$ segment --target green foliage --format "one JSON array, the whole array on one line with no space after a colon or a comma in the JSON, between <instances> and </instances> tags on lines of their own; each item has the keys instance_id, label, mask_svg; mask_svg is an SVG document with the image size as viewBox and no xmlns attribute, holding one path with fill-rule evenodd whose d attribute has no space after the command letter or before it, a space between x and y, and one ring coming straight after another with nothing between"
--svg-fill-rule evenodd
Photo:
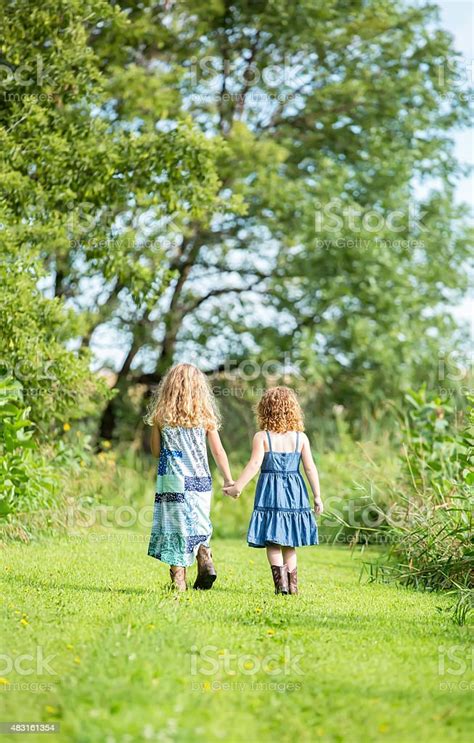
<instances>
[{"instance_id":1,"label":"green foliage","mask_svg":"<svg viewBox=\"0 0 474 743\"><path fill-rule=\"evenodd\" d=\"M50 291L77 313L76 333L83 347L113 331L124 362L111 359L120 393L105 413L100 436L111 438L115 423L113 412L135 384L153 384L175 358L196 358L204 367L249 357L281 364L286 354L317 390L318 409L327 413L335 402L346 406L351 423L366 414L382 415L387 396L398 401L406 388L434 378L433 359L454 347L460 335L447 308L462 294L467 284L465 265L469 245L464 206L453 206L453 187L460 169L453 156L450 130L468 122L468 95L460 95L458 58L449 35L440 28L436 6L382 0L376 3L239 3L63 2L4 2L0 14L4 60L12 69L3 82L5 103L0 113L0 218L11 252L27 252L42 261L50 278ZM437 183L424 199L417 198L414 183L427 185Z\"/></svg>"},{"instance_id":2,"label":"green foliage","mask_svg":"<svg viewBox=\"0 0 474 743\"><path fill-rule=\"evenodd\" d=\"M24 511L37 510L50 506L53 502L59 486L59 474L51 465L39 449L33 437L34 427L29 418L30 409L24 405L22 387L19 382L10 377L0 377L0 519L8 518L10 514L18 514Z\"/></svg>"},{"instance_id":3,"label":"green foliage","mask_svg":"<svg viewBox=\"0 0 474 743\"><path fill-rule=\"evenodd\" d=\"M453 158L449 126L467 123L467 106L457 91L456 58L449 35L440 29L435 6L402 5L388 0L374 4L300 3L188 3L171 4L162 12L150 3L134 3L114 58L116 114L133 121L134 111L121 105L131 97L116 70L137 59L134 51L140 38L143 70L160 69L169 102L168 117L186 109L210 136L223 135L228 147L219 161L219 173L227 192L244 201L244 214L228 209L214 221L212 232L197 224L190 233L183 224L183 256L172 291L161 301L159 316L166 319L162 348L147 347L146 366L160 374L173 358L195 353L201 363L246 358L250 351L260 362L288 355L318 389L318 405L327 412L334 401L345 404L353 421L366 407L378 415L388 396L399 400L404 388L434 375L433 360L456 342L456 326L445 306L466 288L465 262L469 244L464 207L453 206L452 181L459 169ZM114 38L108 28L98 31L94 47L108 73ZM423 200L416 198L412 183L438 177L439 185ZM152 12L167 22L153 28L147 23Z\"/></svg>"},{"instance_id":4,"label":"green foliage","mask_svg":"<svg viewBox=\"0 0 474 743\"><path fill-rule=\"evenodd\" d=\"M472 457L472 421L474 414L472 406L468 408L465 414L471 422L464 431L456 419L456 411L448 399L438 396L428 395L424 387L420 392L410 391L406 396L406 410L403 427L404 459L407 478L410 478L417 492L423 494L428 491L442 503L451 495L471 484L473 479L470 473L474 461Z\"/></svg>"},{"instance_id":5,"label":"green foliage","mask_svg":"<svg viewBox=\"0 0 474 743\"><path fill-rule=\"evenodd\" d=\"M397 488L391 487L391 497L395 506L384 521L383 527L390 536L391 550L378 564L368 566L371 578L394 579L406 585L429 590L448 590L457 596L453 614L457 622L465 622L468 615L474 588L474 555L472 547L474 497L473 479L474 461L474 410L470 404L463 424L456 425L453 412L446 400L428 396L423 389L420 393L411 392L407 397L407 411L404 427L406 445L403 456L405 475Z\"/></svg>"},{"instance_id":6,"label":"green foliage","mask_svg":"<svg viewBox=\"0 0 474 743\"><path fill-rule=\"evenodd\" d=\"M461 587L474 588L474 558L472 547L474 492L472 475L474 468L474 409L470 406L464 427L456 428L455 423L449 416L452 412L446 402L438 398L430 401L423 392L417 395L410 395L408 399L410 406L407 429L409 435L406 453L406 463L413 486L409 505L411 509L408 526L403 525L398 534L399 538L394 545L394 551L400 562L398 569L404 582L429 588L454 588Z\"/></svg>"},{"instance_id":7,"label":"green foliage","mask_svg":"<svg viewBox=\"0 0 474 743\"><path fill-rule=\"evenodd\" d=\"M175 273L165 261L165 246L154 237L162 231L161 219L168 224L177 214L207 221L209 208L214 207L219 181L214 161L222 154L223 143L216 137L212 142L184 115L160 128L155 121L129 122L118 121L110 109L108 83L91 42L98 28L105 27L116 34L129 23L126 13L106 0L38 3L31 0L3 3L0 9L0 34L2 38L0 132L0 366L22 384L38 439L44 441L60 434L62 422L96 416L110 396L103 381L89 371L91 356L87 349L93 328L109 316L110 307L103 294L110 292L110 304L131 321L138 313L140 329L145 333L146 319ZM146 224L155 224L153 236L146 230Z\"/></svg>"},{"instance_id":8,"label":"green foliage","mask_svg":"<svg viewBox=\"0 0 474 743\"><path fill-rule=\"evenodd\" d=\"M37 428L36 435L45 440L58 432L58 423L88 416L107 396L105 383L89 372L89 356L86 351L73 352L66 347L78 330L78 321L74 312L67 309L61 300L48 298L39 288L38 283L42 275L37 263L20 255L15 255L3 246L0 250L2 280L0 284L0 335L2 339L2 353L0 359L0 366L20 383L33 420Z\"/></svg>"}]
</instances>

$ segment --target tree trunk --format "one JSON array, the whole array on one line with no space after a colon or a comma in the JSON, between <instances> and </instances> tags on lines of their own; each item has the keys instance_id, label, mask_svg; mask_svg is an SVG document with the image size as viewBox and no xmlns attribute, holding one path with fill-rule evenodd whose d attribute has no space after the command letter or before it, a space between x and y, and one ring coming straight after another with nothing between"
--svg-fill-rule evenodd
<instances>
[{"instance_id":1,"label":"tree trunk","mask_svg":"<svg viewBox=\"0 0 474 743\"><path fill-rule=\"evenodd\" d=\"M173 361L177 337L183 317L183 309L179 304L185 283L198 256L202 244L195 238L188 254L179 267L177 280L173 292L167 313L164 320L165 332L155 374L155 379L160 380ZM129 352L119 373L114 388L119 388L119 394L109 402L103 412L99 428L99 449L101 440L109 440L114 436L117 420L118 399L121 392L125 393L127 388L126 381L133 360L140 348L141 327L148 322L148 314L137 323L134 332L134 339Z\"/></svg>"},{"instance_id":2,"label":"tree trunk","mask_svg":"<svg viewBox=\"0 0 474 743\"><path fill-rule=\"evenodd\" d=\"M99 437L98 448L102 449L100 441L112 439L115 431L116 423L116 411L115 398L107 402L107 405L102 414L99 429Z\"/></svg>"},{"instance_id":3,"label":"tree trunk","mask_svg":"<svg viewBox=\"0 0 474 743\"><path fill-rule=\"evenodd\" d=\"M118 389L119 394L109 400L102 414L99 429L99 434L98 448L101 449L101 441L106 440L111 440L114 436L117 420L117 412L118 400L120 393L126 391L126 386L125 382L134 358L138 352L140 347L135 338L132 344L118 375L113 389Z\"/></svg>"}]
</instances>

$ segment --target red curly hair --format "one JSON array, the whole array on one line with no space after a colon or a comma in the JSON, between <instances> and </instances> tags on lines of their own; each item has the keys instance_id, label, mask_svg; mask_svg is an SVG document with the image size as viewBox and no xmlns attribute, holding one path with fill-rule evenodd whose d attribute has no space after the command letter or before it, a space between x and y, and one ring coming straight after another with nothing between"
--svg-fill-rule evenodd
<instances>
[{"instance_id":1,"label":"red curly hair","mask_svg":"<svg viewBox=\"0 0 474 743\"><path fill-rule=\"evenodd\" d=\"M278 433L284 433L288 431L304 431L303 414L297 397L294 391L287 387L283 386L279 386L268 389L263 395L256 408L258 425L261 430L266 430Z\"/></svg>"}]
</instances>

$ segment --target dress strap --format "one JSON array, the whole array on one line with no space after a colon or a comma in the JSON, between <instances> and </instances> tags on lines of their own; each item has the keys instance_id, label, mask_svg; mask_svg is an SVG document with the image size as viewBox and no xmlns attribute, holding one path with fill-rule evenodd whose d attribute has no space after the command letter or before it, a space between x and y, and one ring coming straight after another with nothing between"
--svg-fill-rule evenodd
<instances>
[{"instance_id":1,"label":"dress strap","mask_svg":"<svg viewBox=\"0 0 474 743\"><path fill-rule=\"evenodd\" d=\"M299 431L297 431L296 434L296 441L295 452L298 452L299 448Z\"/></svg>"},{"instance_id":2,"label":"dress strap","mask_svg":"<svg viewBox=\"0 0 474 743\"><path fill-rule=\"evenodd\" d=\"M272 448L271 439L268 429L266 432L268 441L269 449L270 452L272 452Z\"/></svg>"}]
</instances>

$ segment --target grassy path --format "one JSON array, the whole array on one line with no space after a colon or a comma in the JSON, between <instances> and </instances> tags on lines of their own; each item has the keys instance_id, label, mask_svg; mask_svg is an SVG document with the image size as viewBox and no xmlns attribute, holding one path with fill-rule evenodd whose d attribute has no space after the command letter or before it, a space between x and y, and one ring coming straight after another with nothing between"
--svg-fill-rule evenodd
<instances>
[{"instance_id":1,"label":"grassy path","mask_svg":"<svg viewBox=\"0 0 474 743\"><path fill-rule=\"evenodd\" d=\"M219 575L213 591L175 595L166 590L166 567L146 556L146 546L141 535L115 531L103 536L54 540L28 546L12 545L3 549L1 635L3 640L0 698L3 720L57 720L61 726L60 734L2 736L1 740L50 740L110 743L145 741L315 741L431 741L467 741L472 698L468 668L458 676L447 673L461 664L446 659L449 648L460 659L469 649L468 629L456 627L438 607L447 606L445 597L418 594L390 586L358 584L360 560L341 548L322 547L300 551L301 593L298 597L275 597L270 590L271 579L262 553L232 541L215 542L214 549ZM42 666L41 657L54 656ZM34 657L19 661L21 653Z\"/></svg>"}]
</instances>

